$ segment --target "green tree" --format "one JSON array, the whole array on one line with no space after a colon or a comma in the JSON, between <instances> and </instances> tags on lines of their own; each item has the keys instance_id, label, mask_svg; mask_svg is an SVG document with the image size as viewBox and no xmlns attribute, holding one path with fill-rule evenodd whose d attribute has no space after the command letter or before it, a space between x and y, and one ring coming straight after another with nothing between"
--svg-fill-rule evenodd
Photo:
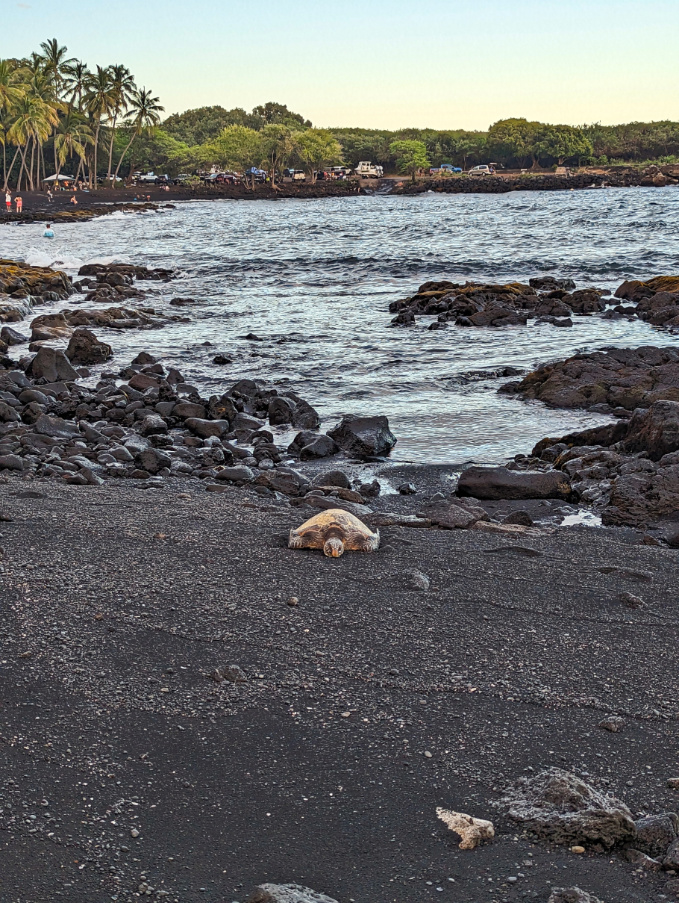
<instances>
[{"instance_id":1,"label":"green tree","mask_svg":"<svg viewBox=\"0 0 679 903\"><path fill-rule=\"evenodd\" d=\"M340 160L342 150L340 144L328 130L311 128L294 134L295 148L304 168L310 174L312 182L316 182L316 171L327 165L332 165Z\"/></svg>"},{"instance_id":2,"label":"green tree","mask_svg":"<svg viewBox=\"0 0 679 903\"><path fill-rule=\"evenodd\" d=\"M391 143L390 148L390 152L396 159L396 163L400 172L410 174L414 183L418 170L427 168L431 165L427 155L426 145L422 141L414 140L399 140Z\"/></svg>"},{"instance_id":3,"label":"green tree","mask_svg":"<svg viewBox=\"0 0 679 903\"><path fill-rule=\"evenodd\" d=\"M581 129L565 125L546 125L537 131L534 148L538 158L546 157L555 160L560 166L568 159L576 159L591 156L593 152L592 142L586 137Z\"/></svg>"},{"instance_id":4,"label":"green tree","mask_svg":"<svg viewBox=\"0 0 679 903\"><path fill-rule=\"evenodd\" d=\"M259 166L264 156L264 152L261 134L255 130L242 125L230 125L223 129L219 136L198 149L198 157L203 164L215 164L226 169L243 171L249 168Z\"/></svg>"},{"instance_id":5,"label":"green tree","mask_svg":"<svg viewBox=\"0 0 679 903\"><path fill-rule=\"evenodd\" d=\"M537 135L542 126L540 122L528 121L524 118L501 120L491 126L488 132L488 148L498 159L504 162L515 162L519 165L536 164L537 158L535 146Z\"/></svg>"},{"instance_id":6,"label":"green tree","mask_svg":"<svg viewBox=\"0 0 679 903\"><path fill-rule=\"evenodd\" d=\"M252 117L260 120L262 129L267 125L287 125L290 129L309 128L313 125L301 115L290 111L286 105L271 102L267 102L266 104L255 107L252 112Z\"/></svg>"},{"instance_id":7,"label":"green tree","mask_svg":"<svg viewBox=\"0 0 679 903\"><path fill-rule=\"evenodd\" d=\"M295 150L295 133L289 126L282 124L271 124L264 127L261 132L262 146L263 155L262 160L266 165L270 175L272 187L276 187L276 174L282 172Z\"/></svg>"}]
</instances>

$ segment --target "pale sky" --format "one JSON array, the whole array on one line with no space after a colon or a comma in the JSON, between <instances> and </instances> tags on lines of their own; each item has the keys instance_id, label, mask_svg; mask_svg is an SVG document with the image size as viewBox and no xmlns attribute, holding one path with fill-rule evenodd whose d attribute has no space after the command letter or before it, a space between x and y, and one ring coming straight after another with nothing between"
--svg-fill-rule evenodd
<instances>
[{"instance_id":1,"label":"pale sky","mask_svg":"<svg viewBox=\"0 0 679 903\"><path fill-rule=\"evenodd\" d=\"M316 0L192 0L118 0L107 5L98 0L1 0L0 57L28 55L44 39L55 37L88 65L122 63L131 69L139 84L154 90L169 113L206 105L250 108L270 100L285 103L320 126L415 127L484 129L497 119L517 116L557 123L616 123L639 120L679 119L679 0L427 0L417 3L394 0L345 0L320 3Z\"/></svg>"}]
</instances>

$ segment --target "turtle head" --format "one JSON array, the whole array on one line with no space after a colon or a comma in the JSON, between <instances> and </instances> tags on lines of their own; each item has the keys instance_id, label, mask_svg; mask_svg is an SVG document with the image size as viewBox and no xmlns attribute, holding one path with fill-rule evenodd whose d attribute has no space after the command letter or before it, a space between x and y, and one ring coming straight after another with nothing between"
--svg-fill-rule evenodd
<instances>
[{"instance_id":1,"label":"turtle head","mask_svg":"<svg viewBox=\"0 0 679 903\"><path fill-rule=\"evenodd\" d=\"M332 537L327 539L323 547L324 554L328 557L338 558L344 553L344 545L341 539L336 537Z\"/></svg>"}]
</instances>

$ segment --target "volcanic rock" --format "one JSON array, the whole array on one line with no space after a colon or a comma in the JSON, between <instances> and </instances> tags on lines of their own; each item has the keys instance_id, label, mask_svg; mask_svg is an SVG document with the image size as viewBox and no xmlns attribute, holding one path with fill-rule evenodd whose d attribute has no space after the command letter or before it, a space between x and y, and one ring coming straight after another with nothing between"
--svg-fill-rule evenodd
<instances>
[{"instance_id":1,"label":"volcanic rock","mask_svg":"<svg viewBox=\"0 0 679 903\"><path fill-rule=\"evenodd\" d=\"M79 327L73 332L66 351L66 356L73 364L88 365L93 365L102 363L110 358L113 352L111 346L101 341L87 328Z\"/></svg>"},{"instance_id":2,"label":"volcanic rock","mask_svg":"<svg viewBox=\"0 0 679 903\"><path fill-rule=\"evenodd\" d=\"M359 458L379 457L387 455L395 445L397 440L390 430L388 420L385 416L362 417L351 415L343 417L339 425L327 433L344 451L353 456Z\"/></svg>"},{"instance_id":3,"label":"volcanic rock","mask_svg":"<svg viewBox=\"0 0 679 903\"><path fill-rule=\"evenodd\" d=\"M571 492L570 483L565 474L557 471L544 472L516 471L503 467L480 467L474 466L463 471L459 479L457 489L458 495L487 500L514 499L546 499L550 498L569 499Z\"/></svg>"},{"instance_id":4,"label":"volcanic rock","mask_svg":"<svg viewBox=\"0 0 679 903\"><path fill-rule=\"evenodd\" d=\"M626 805L619 800L596 789L575 775L559 768L550 768L532 777L521 778L503 795L502 802L507 808L509 816L539 837L554 843L565 844L598 843L607 848L634 840L636 836L636 827L630 811Z\"/></svg>"}]
</instances>

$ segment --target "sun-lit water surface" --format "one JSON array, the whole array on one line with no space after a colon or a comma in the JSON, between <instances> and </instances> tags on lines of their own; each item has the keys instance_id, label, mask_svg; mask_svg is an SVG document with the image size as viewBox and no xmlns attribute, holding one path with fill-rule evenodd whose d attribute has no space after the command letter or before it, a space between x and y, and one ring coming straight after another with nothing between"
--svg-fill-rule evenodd
<instances>
[{"instance_id":1,"label":"sun-lit water surface","mask_svg":"<svg viewBox=\"0 0 679 903\"><path fill-rule=\"evenodd\" d=\"M642 323L604 320L598 317L576 318L572 330L539 325L525 328L427 330L432 318L421 318L414 329L390 328L389 302L412 293L422 281L433 278L508 281L547 273L571 277L582 287L593 285L614 289L622 280L679 272L679 191L671 188L567 192L445 196L431 194L412 198L381 196L313 200L188 202L157 214L135 215L116 214L86 223L56 226L55 240L42 239L42 225L0 226L0 256L75 269L84 261L110 259L178 269L180 277L169 284L139 283L150 292L145 302L159 311L190 318L152 331L98 331L114 347L116 363L123 365L140 350L148 350L177 367L200 389L219 391L245 375L292 387L318 408L328 425L343 413L385 413L399 441L393 455L396 460L426 462L496 461L530 449L538 439L601 422L603 418L576 412L561 412L497 395L498 379L467 381L465 372L507 365L523 368L603 346L678 345L679 339ZM197 298L195 307L179 309L168 304L174 296ZM217 352L228 354L234 364L219 367L211 363ZM247 333L257 334L262 342L246 341Z\"/></svg>"}]
</instances>

